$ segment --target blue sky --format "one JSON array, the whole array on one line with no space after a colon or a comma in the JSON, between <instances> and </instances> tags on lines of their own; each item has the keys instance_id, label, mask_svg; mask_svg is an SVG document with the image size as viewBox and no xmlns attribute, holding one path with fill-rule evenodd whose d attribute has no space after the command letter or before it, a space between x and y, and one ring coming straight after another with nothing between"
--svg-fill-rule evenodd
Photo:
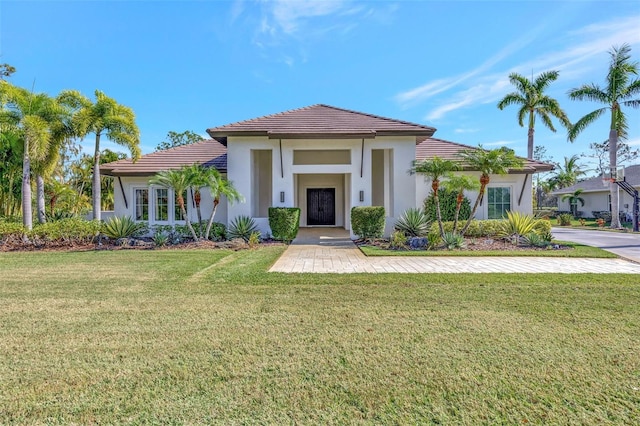
<instances>
[{"instance_id":1,"label":"blue sky","mask_svg":"<svg viewBox=\"0 0 640 426\"><path fill-rule=\"evenodd\" d=\"M528 76L552 69L560 70L560 78L547 92L558 99L572 121L600 106L594 103L569 101L565 92L584 83L604 84L608 61L607 51L614 45L630 43L634 60L640 60L640 1L347 1L69 1L1 1L0 6L0 63L7 62L18 68L11 81L22 86L53 95L64 89L76 89L91 96L97 88L134 109L141 130L142 153L150 153L169 131L193 130L204 135L206 128L317 103L321 103L436 126L436 137L470 145L507 146L526 156L526 129L518 126L515 106L500 112L495 105L511 89L506 76L515 71ZM571 144L566 141L566 133L561 127L555 134L537 124L535 144L545 146L554 160L588 151L589 142L603 142L608 136L606 117ZM630 126L629 143L640 148L640 110L628 110ZM108 141L101 146L114 149Z\"/></svg>"}]
</instances>

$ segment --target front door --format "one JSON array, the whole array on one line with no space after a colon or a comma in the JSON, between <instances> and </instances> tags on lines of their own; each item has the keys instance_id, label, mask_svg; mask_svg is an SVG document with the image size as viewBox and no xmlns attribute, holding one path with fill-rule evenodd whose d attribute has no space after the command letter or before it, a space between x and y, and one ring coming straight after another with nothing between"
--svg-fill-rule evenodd
<instances>
[{"instance_id":1,"label":"front door","mask_svg":"<svg viewBox=\"0 0 640 426\"><path fill-rule=\"evenodd\" d=\"M335 188L307 188L307 226L320 225L335 225Z\"/></svg>"}]
</instances>

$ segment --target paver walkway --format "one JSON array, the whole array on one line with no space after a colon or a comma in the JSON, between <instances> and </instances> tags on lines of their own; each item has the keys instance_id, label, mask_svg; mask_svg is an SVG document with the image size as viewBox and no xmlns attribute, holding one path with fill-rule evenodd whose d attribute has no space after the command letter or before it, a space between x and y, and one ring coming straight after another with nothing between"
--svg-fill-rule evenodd
<instances>
[{"instance_id":1,"label":"paver walkway","mask_svg":"<svg viewBox=\"0 0 640 426\"><path fill-rule=\"evenodd\" d=\"M350 239L347 230L336 228L301 228L298 236L271 268L270 272L303 273L481 273L622 273L640 274L640 264L620 259L565 258L519 257L407 257L387 256L366 257Z\"/></svg>"}]
</instances>

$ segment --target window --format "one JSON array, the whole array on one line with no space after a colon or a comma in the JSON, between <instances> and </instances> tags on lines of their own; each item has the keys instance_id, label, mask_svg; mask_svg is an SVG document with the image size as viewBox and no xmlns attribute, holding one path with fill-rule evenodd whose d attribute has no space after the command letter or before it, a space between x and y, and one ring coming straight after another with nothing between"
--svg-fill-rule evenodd
<instances>
[{"instance_id":1,"label":"window","mask_svg":"<svg viewBox=\"0 0 640 426\"><path fill-rule=\"evenodd\" d=\"M149 208L148 189L135 189L135 220L144 221L149 220Z\"/></svg>"},{"instance_id":2,"label":"window","mask_svg":"<svg viewBox=\"0 0 640 426\"><path fill-rule=\"evenodd\" d=\"M174 217L176 221L180 221L184 220L184 217L181 210L180 204L178 201L178 195L179 194L175 193L174 206ZM185 204L185 208L186 210L187 195L187 191L183 192L183 200Z\"/></svg>"},{"instance_id":3,"label":"window","mask_svg":"<svg viewBox=\"0 0 640 426\"><path fill-rule=\"evenodd\" d=\"M487 197L488 219L499 219L506 215L506 212L510 210L511 206L511 192L509 187L491 187L487 189Z\"/></svg>"},{"instance_id":4,"label":"window","mask_svg":"<svg viewBox=\"0 0 640 426\"><path fill-rule=\"evenodd\" d=\"M164 188L159 188L154 190L155 196L154 203L155 201L154 217L154 221L168 221L169 206L169 202L168 189Z\"/></svg>"}]
</instances>

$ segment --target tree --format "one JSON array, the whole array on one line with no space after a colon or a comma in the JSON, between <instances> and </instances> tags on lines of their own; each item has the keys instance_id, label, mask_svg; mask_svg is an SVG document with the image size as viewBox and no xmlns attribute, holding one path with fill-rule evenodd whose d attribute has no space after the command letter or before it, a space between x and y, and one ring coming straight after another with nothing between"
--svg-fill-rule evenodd
<instances>
[{"instance_id":1,"label":"tree","mask_svg":"<svg viewBox=\"0 0 640 426\"><path fill-rule=\"evenodd\" d=\"M464 200L464 191L475 191L479 189L480 185L477 178L467 175L455 175L451 174L443 184L445 188L451 191L457 192L455 215L452 233L456 233L460 211Z\"/></svg>"},{"instance_id":2,"label":"tree","mask_svg":"<svg viewBox=\"0 0 640 426\"><path fill-rule=\"evenodd\" d=\"M156 148L156 151L164 150L181 146L192 144L200 141L204 138L194 132L188 130L181 133L170 131L167 133L167 137L168 141L163 141L158 144Z\"/></svg>"},{"instance_id":3,"label":"tree","mask_svg":"<svg viewBox=\"0 0 640 426\"><path fill-rule=\"evenodd\" d=\"M435 155L433 158L424 160L420 162L415 161L410 172L420 174L431 180L431 186L436 208L436 215L441 236L444 237L444 230L442 222L442 218L438 193L441 178L453 171L458 170L458 164L453 161L443 159Z\"/></svg>"},{"instance_id":4,"label":"tree","mask_svg":"<svg viewBox=\"0 0 640 426\"><path fill-rule=\"evenodd\" d=\"M496 174L503 175L508 173L510 169L523 167L523 160L517 157L513 150L503 147L491 150L484 150L480 144L478 149L471 149L460 151L459 156L466 169L477 171L481 173L480 180L480 189L470 215L460 234L464 235L474 217L481 202L485 194L486 188L490 181L490 174Z\"/></svg>"},{"instance_id":5,"label":"tree","mask_svg":"<svg viewBox=\"0 0 640 426\"><path fill-rule=\"evenodd\" d=\"M20 212L21 198L21 173L24 143L17 129L7 126L3 126L0 130L0 216L11 216L16 215Z\"/></svg>"},{"instance_id":6,"label":"tree","mask_svg":"<svg viewBox=\"0 0 640 426\"><path fill-rule=\"evenodd\" d=\"M208 185L208 170L198 163L195 163L184 168L185 172L189 174L189 181L191 185L192 195L196 210L198 221L198 232L199 236L203 236L201 205L201 189Z\"/></svg>"},{"instance_id":7,"label":"tree","mask_svg":"<svg viewBox=\"0 0 640 426\"><path fill-rule=\"evenodd\" d=\"M57 122L60 106L55 100L43 93L36 94L8 83L0 79L0 94L6 101L6 106L2 109L0 121L8 127L13 127L23 140L22 195L22 206L23 224L27 229L31 229L33 221L32 210L31 176L32 161L42 161L46 159L50 144L54 136L54 128Z\"/></svg>"},{"instance_id":8,"label":"tree","mask_svg":"<svg viewBox=\"0 0 640 426\"><path fill-rule=\"evenodd\" d=\"M538 172L536 175L536 186L535 184L536 202L537 208L541 207L543 203L543 196L545 199L548 193L546 190L548 187L543 182L547 173L542 173ZM552 156L548 155L545 147L540 145L535 146L533 159L537 161L549 163L553 162Z\"/></svg>"},{"instance_id":9,"label":"tree","mask_svg":"<svg viewBox=\"0 0 640 426\"><path fill-rule=\"evenodd\" d=\"M77 91L66 91L61 94L61 100L75 109L73 120L74 128L78 137L83 137L89 134L95 134L95 143L93 161L92 197L93 219L101 220L101 198L100 159L101 154L100 147L100 142L102 135L114 142L129 149L134 161L140 157L139 138L139 130L135 121L135 115L132 109L126 106L119 104L113 99L107 96L103 92L95 90L95 103Z\"/></svg>"},{"instance_id":10,"label":"tree","mask_svg":"<svg viewBox=\"0 0 640 426\"><path fill-rule=\"evenodd\" d=\"M569 200L570 209L573 215L577 217L577 205L579 201L582 207L585 205L585 200L579 196L583 193L583 189L578 189L570 194L566 194L561 197L561 200L564 201Z\"/></svg>"},{"instance_id":11,"label":"tree","mask_svg":"<svg viewBox=\"0 0 640 426\"><path fill-rule=\"evenodd\" d=\"M627 43L619 47L613 47L610 52L610 62L606 80L606 86L602 87L595 84L587 84L570 90L568 94L572 100L585 100L597 102L605 106L587 114L577 121L569 130L568 139L573 142L581 132L608 111L611 113L609 131L609 169L614 172L617 167L618 139L626 139L628 126L626 117L621 106L636 108L640 107L640 79L636 78L632 80L633 75L638 76L638 62L631 62L630 52L631 48ZM611 197L611 228L620 228L618 187L612 181L609 186Z\"/></svg>"},{"instance_id":12,"label":"tree","mask_svg":"<svg viewBox=\"0 0 640 426\"><path fill-rule=\"evenodd\" d=\"M556 164L557 170L554 176L550 180L552 187L558 189L567 187L575 184L581 176L585 175L586 173L578 162L580 157L577 154L570 157L564 157L564 165Z\"/></svg>"},{"instance_id":13,"label":"tree","mask_svg":"<svg viewBox=\"0 0 640 426\"><path fill-rule=\"evenodd\" d=\"M597 173L600 175L606 175L608 167L605 165L609 163L609 141L607 140L601 143L594 142L589 145L591 152L590 154L582 154L582 157L593 158L597 161ZM617 147L617 165L622 165L637 160L640 155L640 149L633 149L623 140L618 140Z\"/></svg>"},{"instance_id":14,"label":"tree","mask_svg":"<svg viewBox=\"0 0 640 426\"><path fill-rule=\"evenodd\" d=\"M537 115L540 118L543 124L552 131L556 130L550 117L556 117L564 127L569 128L571 124L565 113L560 107L558 101L544 94L545 89L554 81L558 78L559 71L549 71L538 75L535 79L531 80L517 73L511 73L509 76L510 83L516 87L517 91L509 93L499 102L497 106L501 110L510 105L516 105L520 107L518 111L518 122L521 127L524 127L524 121L526 117L528 121L528 149L527 158L534 159L534 142L535 120Z\"/></svg>"},{"instance_id":15,"label":"tree","mask_svg":"<svg viewBox=\"0 0 640 426\"><path fill-rule=\"evenodd\" d=\"M179 170L168 170L157 173L149 182L151 184L160 186L171 189L175 192L176 196L182 215L185 219L186 224L193 237L194 241L198 241L198 238L188 216L185 204L184 194L192 185L190 178L192 174L184 167Z\"/></svg>"},{"instance_id":16,"label":"tree","mask_svg":"<svg viewBox=\"0 0 640 426\"><path fill-rule=\"evenodd\" d=\"M4 80L6 77L10 77L16 71L15 67L12 66L6 63L2 63L4 64L0 64L0 80Z\"/></svg>"},{"instance_id":17,"label":"tree","mask_svg":"<svg viewBox=\"0 0 640 426\"><path fill-rule=\"evenodd\" d=\"M206 186L208 186L210 190L213 202L212 211L207 226L204 238L208 240L210 232L221 196L225 196L228 202L232 204L237 201L242 202L244 198L242 196L235 188L232 182L223 177L214 167L205 169L205 176Z\"/></svg>"}]
</instances>

